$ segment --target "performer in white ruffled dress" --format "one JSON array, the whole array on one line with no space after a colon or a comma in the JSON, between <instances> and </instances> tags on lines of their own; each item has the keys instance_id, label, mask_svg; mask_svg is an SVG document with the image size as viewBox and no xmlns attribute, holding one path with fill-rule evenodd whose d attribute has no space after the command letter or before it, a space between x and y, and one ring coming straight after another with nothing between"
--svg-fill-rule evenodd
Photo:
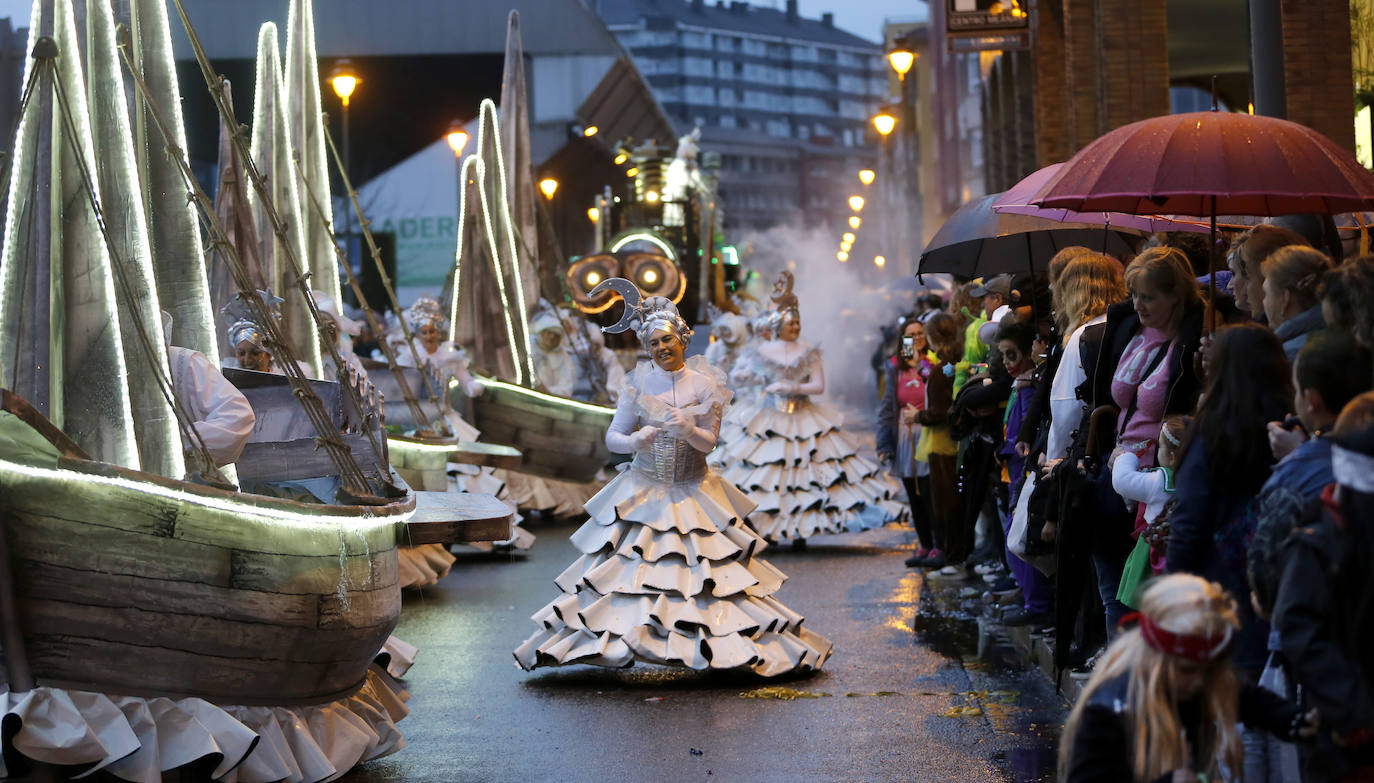
<instances>
[{"instance_id":1,"label":"performer in white ruffled dress","mask_svg":"<svg viewBox=\"0 0 1374 783\"><path fill-rule=\"evenodd\" d=\"M392 335L398 364L407 367L430 367L439 380L440 394L445 394L450 377L457 379L464 393L471 398L484 392L484 386L469 373L466 352L445 338L447 318L438 302L428 297L419 297L403 315L412 333L418 360L401 335ZM411 588L427 586L446 576L456 559L445 546L439 544L399 547L402 586ZM448 463L450 486L453 491L485 493L496 496L517 511L504 482L488 467ZM535 536L520 526L517 512L510 539L492 544L468 544L472 547L486 552L495 547L511 547L525 551L532 546ZM459 440L477 441L481 433L446 404L443 416Z\"/></svg>"},{"instance_id":2,"label":"performer in white ruffled dress","mask_svg":"<svg viewBox=\"0 0 1374 783\"><path fill-rule=\"evenodd\" d=\"M772 339L781 318L776 310L769 310L758 314L748 321L748 334L741 347L733 353L733 359L726 364L710 360L708 350L708 360L714 366L728 370L729 385L734 394L731 404L723 418L717 448L708 455L708 463L719 470L724 468L729 445L743 439L746 424L758 414L759 407L764 403L763 378L756 372L759 365L758 349Z\"/></svg>"},{"instance_id":3,"label":"performer in white ruffled dress","mask_svg":"<svg viewBox=\"0 0 1374 783\"><path fill-rule=\"evenodd\" d=\"M705 455L714 447L721 415L731 396L722 373L699 357L684 363L683 356L691 331L668 298L652 297L644 301L632 282L617 278L602 283L626 297L626 313L611 332L633 327L654 364L642 363L628 378L605 442L613 452L635 454L632 463L585 505L590 518L571 538L583 555L555 580L562 593L532 617L542 628L514 652L521 668L582 663L621 668L638 661L703 669L741 669L768 676L819 669L831 652L832 642L803 627L803 618L772 597L786 576L757 556L766 544L744 522L756 504L706 466Z\"/></svg>"},{"instance_id":4,"label":"performer in white ruffled dress","mask_svg":"<svg viewBox=\"0 0 1374 783\"><path fill-rule=\"evenodd\" d=\"M903 515L897 486L874 461L861 456L858 442L842 431L843 415L828 405L811 399L826 389L820 349L800 339L801 322L791 274L784 271L773 297L778 315L775 338L761 344L752 358L753 367L741 367L735 379L761 383L764 397L743 424L742 433L723 446L719 461L726 466L722 476L751 494L760 507L750 520L756 531L771 541L789 540L799 547L812 535L876 527Z\"/></svg>"}]
</instances>

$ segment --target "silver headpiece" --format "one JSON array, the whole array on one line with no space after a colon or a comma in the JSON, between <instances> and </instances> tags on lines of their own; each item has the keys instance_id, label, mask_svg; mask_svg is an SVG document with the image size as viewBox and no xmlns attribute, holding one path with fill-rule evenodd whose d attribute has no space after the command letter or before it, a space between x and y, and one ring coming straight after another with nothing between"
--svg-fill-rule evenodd
<instances>
[{"instance_id":1,"label":"silver headpiece","mask_svg":"<svg viewBox=\"0 0 1374 783\"><path fill-rule=\"evenodd\" d=\"M614 291L623 297L625 308L618 323L601 329L607 333L618 333L633 329L642 344L655 332L666 326L675 331L686 345L694 332L681 316L673 302L665 297L655 296L645 299L641 291L632 281L622 278L609 278L596 286L587 296L594 297L609 291Z\"/></svg>"},{"instance_id":2,"label":"silver headpiece","mask_svg":"<svg viewBox=\"0 0 1374 783\"><path fill-rule=\"evenodd\" d=\"M241 342L247 341L260 348L266 349L265 334L259 319L242 295L238 296L220 311L233 322L226 332L231 346L236 346ZM260 290L255 293L274 318L280 318L280 305L284 300L265 290Z\"/></svg>"},{"instance_id":3,"label":"silver headpiece","mask_svg":"<svg viewBox=\"0 0 1374 783\"><path fill-rule=\"evenodd\" d=\"M423 296L415 301L405 314L407 325L413 330L417 330L427 323L433 323L441 332L447 329L447 318L438 302L432 298Z\"/></svg>"}]
</instances>

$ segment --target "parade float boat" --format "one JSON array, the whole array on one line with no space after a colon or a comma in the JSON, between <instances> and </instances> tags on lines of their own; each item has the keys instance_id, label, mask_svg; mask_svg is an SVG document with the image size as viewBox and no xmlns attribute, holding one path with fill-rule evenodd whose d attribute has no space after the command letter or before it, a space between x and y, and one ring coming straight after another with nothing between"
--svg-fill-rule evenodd
<instances>
[{"instance_id":1,"label":"parade float boat","mask_svg":"<svg viewBox=\"0 0 1374 783\"><path fill-rule=\"evenodd\" d=\"M509 525L510 510L490 496L469 495L457 507L447 493L412 492L387 464L379 410L368 400L349 399L348 384L306 383L269 311L257 313L288 368L284 376L239 380L262 422L238 463L244 484L264 481L261 492L240 492L216 466L177 395L158 316L163 282L151 261L160 239L143 213L109 0L87 2L88 86L80 53L71 0L37 0L34 9L0 269L0 624L7 682L1 778L24 774L37 763L59 766L65 774L103 773L128 781L155 781L176 768L200 778L258 781L333 779L355 764L404 746L394 721L405 715L404 694L374 663L400 615L397 542L449 536L455 526ZM189 188L216 248L230 245L207 197L194 181L166 114L179 102L163 0L132 0L140 65L123 52L147 117L154 120L185 193ZM207 307L186 305L191 298L208 304L202 277L197 291L161 299L197 324L214 323ZM193 208L183 198L182 240L200 246ZM309 489L291 497L274 496L269 478ZM207 329L193 348L215 357L214 334ZM235 257L238 290L260 306ZM288 421L314 429L295 433Z\"/></svg>"}]
</instances>

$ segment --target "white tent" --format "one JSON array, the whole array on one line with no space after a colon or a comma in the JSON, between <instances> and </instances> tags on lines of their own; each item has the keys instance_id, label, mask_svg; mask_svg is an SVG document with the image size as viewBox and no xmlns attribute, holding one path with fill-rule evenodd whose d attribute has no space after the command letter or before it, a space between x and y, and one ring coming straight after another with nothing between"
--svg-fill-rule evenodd
<instances>
[{"instance_id":1,"label":"white tent","mask_svg":"<svg viewBox=\"0 0 1374 783\"><path fill-rule=\"evenodd\" d=\"M359 200L374 232L394 233L396 240L396 282L399 296L404 304L419 292L438 293L452 267L455 252L458 199L458 161L444 136L359 187ZM357 232L357 220L345 200L335 199L335 225L341 228L345 225L343 209L350 209L348 224ZM474 128L469 139L476 139Z\"/></svg>"}]
</instances>

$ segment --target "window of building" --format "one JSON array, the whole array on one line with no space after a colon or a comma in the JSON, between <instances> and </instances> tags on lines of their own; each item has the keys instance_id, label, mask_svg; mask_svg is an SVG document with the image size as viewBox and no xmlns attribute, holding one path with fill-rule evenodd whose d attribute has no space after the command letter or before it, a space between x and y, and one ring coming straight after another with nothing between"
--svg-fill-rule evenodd
<instances>
[{"instance_id":1,"label":"window of building","mask_svg":"<svg viewBox=\"0 0 1374 783\"><path fill-rule=\"evenodd\" d=\"M732 114L721 114L719 121L719 126L723 128L736 128L736 117Z\"/></svg>"},{"instance_id":2,"label":"window of building","mask_svg":"<svg viewBox=\"0 0 1374 783\"><path fill-rule=\"evenodd\" d=\"M697 57L683 57L683 69L685 74L689 76L696 76L709 77L713 75L714 67L714 63L709 59Z\"/></svg>"},{"instance_id":3,"label":"window of building","mask_svg":"<svg viewBox=\"0 0 1374 783\"><path fill-rule=\"evenodd\" d=\"M771 58L785 60L789 58L791 51L789 46L784 43L767 43L766 48L767 56Z\"/></svg>"},{"instance_id":4,"label":"window of building","mask_svg":"<svg viewBox=\"0 0 1374 783\"><path fill-rule=\"evenodd\" d=\"M706 105L710 105L715 103L714 87L699 85L688 85L685 89L685 99L688 104Z\"/></svg>"},{"instance_id":5,"label":"window of building","mask_svg":"<svg viewBox=\"0 0 1374 783\"><path fill-rule=\"evenodd\" d=\"M686 47L705 49L710 48L710 43L707 34L698 32L682 32L682 45Z\"/></svg>"},{"instance_id":6,"label":"window of building","mask_svg":"<svg viewBox=\"0 0 1374 783\"><path fill-rule=\"evenodd\" d=\"M794 45L792 48L792 59L797 61L810 62L815 62L817 58L817 51L815 46Z\"/></svg>"},{"instance_id":7,"label":"window of building","mask_svg":"<svg viewBox=\"0 0 1374 783\"><path fill-rule=\"evenodd\" d=\"M835 49L821 48L818 51L818 58L819 62L833 64L837 62L837 53Z\"/></svg>"}]
</instances>

